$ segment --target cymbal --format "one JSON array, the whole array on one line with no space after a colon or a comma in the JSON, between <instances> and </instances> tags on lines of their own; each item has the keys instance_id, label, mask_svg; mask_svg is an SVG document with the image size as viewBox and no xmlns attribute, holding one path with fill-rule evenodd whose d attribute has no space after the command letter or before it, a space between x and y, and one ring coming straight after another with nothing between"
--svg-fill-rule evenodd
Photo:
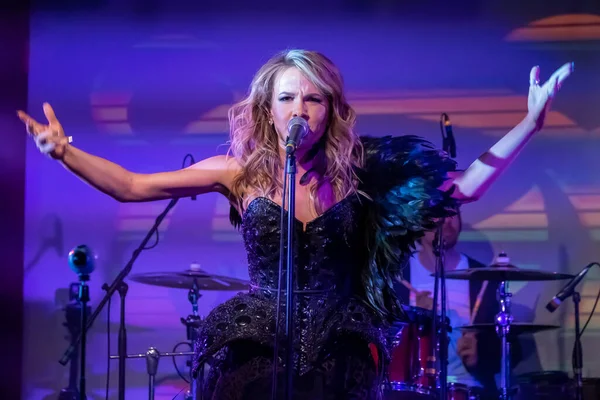
<instances>
[{"instance_id":1,"label":"cymbal","mask_svg":"<svg viewBox=\"0 0 600 400\"><path fill-rule=\"evenodd\" d=\"M468 280L491 281L539 281L560 280L573 279L574 275L519 268L511 265L504 265L500 266L494 266L479 268L462 269L444 272L447 279Z\"/></svg>"},{"instance_id":2,"label":"cymbal","mask_svg":"<svg viewBox=\"0 0 600 400\"><path fill-rule=\"evenodd\" d=\"M525 323L510 323L510 335L516 335L527 334L550 330L558 329L561 326L555 325L544 325ZM496 323L484 323L478 324L460 326L456 328L465 331L470 331L485 332L489 331L496 332Z\"/></svg>"},{"instance_id":3,"label":"cymbal","mask_svg":"<svg viewBox=\"0 0 600 400\"><path fill-rule=\"evenodd\" d=\"M202 270L196 269L193 270L189 269L181 272L155 272L132 275L130 279L137 282L151 285L171 288L192 289L195 282L199 291L228 291L249 290L250 282L242 279L210 274Z\"/></svg>"}]
</instances>

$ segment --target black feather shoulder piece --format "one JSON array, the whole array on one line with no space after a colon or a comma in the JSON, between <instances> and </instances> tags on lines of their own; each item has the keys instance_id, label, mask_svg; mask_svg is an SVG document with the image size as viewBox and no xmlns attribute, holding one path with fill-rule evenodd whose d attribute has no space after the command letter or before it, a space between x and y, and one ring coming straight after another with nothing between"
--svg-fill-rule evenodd
<instances>
[{"instance_id":1,"label":"black feather shoulder piece","mask_svg":"<svg viewBox=\"0 0 600 400\"><path fill-rule=\"evenodd\" d=\"M401 314L397 297L394 292L393 283L415 248L415 242L424 235L425 231L435 229L437 219L454 215L458 204L451 196L451 190L446 192L439 189L449 177L448 172L456 170L456 164L446 153L435 148L432 143L420 137L409 135L396 137L388 136L379 138L369 137L361 137L364 150L364 167L357 171L360 191L369 197L366 218L367 229L366 244L369 254L368 261L361 274L367 303L383 317L390 317Z\"/></svg>"}]
</instances>

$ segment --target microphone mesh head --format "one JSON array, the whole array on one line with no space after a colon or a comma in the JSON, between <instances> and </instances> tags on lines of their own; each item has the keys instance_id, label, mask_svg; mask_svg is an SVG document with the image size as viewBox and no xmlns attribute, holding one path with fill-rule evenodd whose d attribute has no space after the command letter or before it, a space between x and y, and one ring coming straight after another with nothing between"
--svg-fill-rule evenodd
<instances>
[{"instance_id":1,"label":"microphone mesh head","mask_svg":"<svg viewBox=\"0 0 600 400\"><path fill-rule=\"evenodd\" d=\"M301 128L301 135L299 136L303 137L308 131L308 124L307 122L304 118L297 116L291 119L288 124L288 133L291 133L293 129Z\"/></svg>"}]
</instances>

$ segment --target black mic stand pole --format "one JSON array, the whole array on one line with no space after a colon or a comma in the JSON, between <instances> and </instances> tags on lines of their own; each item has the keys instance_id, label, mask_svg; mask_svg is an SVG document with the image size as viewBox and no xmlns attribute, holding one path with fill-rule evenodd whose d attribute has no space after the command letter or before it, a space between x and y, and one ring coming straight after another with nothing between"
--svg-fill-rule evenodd
<instances>
[{"instance_id":1,"label":"black mic stand pole","mask_svg":"<svg viewBox=\"0 0 600 400\"><path fill-rule=\"evenodd\" d=\"M295 208L295 188L296 166L296 159L293 148L285 147L288 153L286 158L287 166L287 173L289 177L288 186L288 207L287 230L286 282L286 311L285 315L286 321L286 330L285 367L286 372L285 395L287 400L292 400L293 396L293 382L294 362L293 357L294 353L293 348L294 341L293 337L294 329L293 323L294 307L294 234Z\"/></svg>"},{"instance_id":2,"label":"black mic stand pole","mask_svg":"<svg viewBox=\"0 0 600 400\"><path fill-rule=\"evenodd\" d=\"M128 289L127 283L123 281L117 288L120 298L120 322L118 334L118 389L119 399L124 400L125 386L125 374L126 368L125 364L127 352L127 335L125 326L125 300ZM106 291L108 287L105 282L102 288Z\"/></svg>"},{"instance_id":3,"label":"black mic stand pole","mask_svg":"<svg viewBox=\"0 0 600 400\"><path fill-rule=\"evenodd\" d=\"M439 321L437 317L438 302L439 282L440 273L439 275L438 254L437 239L439 235L438 233L434 236L433 247L434 254L436 257L436 261L434 277L433 303L432 306L432 329L434 340L432 340L431 345L430 354L427 359L426 369L426 373L431 379L431 386L437 386L438 370L438 364L439 360L438 355L438 351L439 347L438 342L438 325Z\"/></svg>"},{"instance_id":4,"label":"black mic stand pole","mask_svg":"<svg viewBox=\"0 0 600 400\"><path fill-rule=\"evenodd\" d=\"M439 376L439 384L438 382L440 399L446 399L447 385L447 353L446 296L445 271L444 264L444 253L443 228L445 219L440 219L433 245L436 258L436 267L434 289L432 330L436 339L432 343L431 355L429 359L430 362L428 366L430 373L434 379ZM440 294L440 314L439 317L437 311L438 299L438 290ZM438 374L438 365L439 367L439 375Z\"/></svg>"},{"instance_id":5,"label":"black mic stand pole","mask_svg":"<svg viewBox=\"0 0 600 400\"><path fill-rule=\"evenodd\" d=\"M572 357L572 364L576 386L576 400L583 400L583 379L582 374L583 362L581 336L580 325L579 304L581 299L580 292L574 291L572 296L574 305L575 317L575 340Z\"/></svg>"},{"instance_id":6,"label":"black mic stand pole","mask_svg":"<svg viewBox=\"0 0 600 400\"><path fill-rule=\"evenodd\" d=\"M437 240L434 240L434 249L436 257L436 268L434 288L433 311L433 322L432 326L434 335L438 339L433 341L432 346L431 354L428 367L435 378L437 374L436 361L439 361L439 375L440 399L447 399L447 365L448 355L446 313L447 315L446 283L444 261L444 251L443 228L445 221L443 217L439 222L437 229L436 236ZM446 113L442 113L440 123L440 127L443 140L443 150L455 158L456 154L456 146L454 138L450 131L447 135L445 131L447 125L449 125L449 118ZM437 312L438 296L438 287L440 290L440 314L439 321ZM436 353L436 349L439 345L439 351ZM440 322L440 326L438 329L438 321Z\"/></svg>"},{"instance_id":7,"label":"black mic stand pole","mask_svg":"<svg viewBox=\"0 0 600 400\"><path fill-rule=\"evenodd\" d=\"M79 301L79 283L73 283L70 285L69 292L70 301L66 306L64 310L66 315L66 323L62 324L66 326L69 332L69 340L72 341L79 335L81 327L81 305ZM72 354L69 365L69 373L68 386L62 389L57 400L79 400L78 382L79 366L79 352L77 346ZM91 307L88 306L87 314L91 312Z\"/></svg>"},{"instance_id":8,"label":"black mic stand pole","mask_svg":"<svg viewBox=\"0 0 600 400\"><path fill-rule=\"evenodd\" d=\"M156 219L154 224L145 237L137 249L133 251L132 257L110 286L104 285L103 288L106 293L94 312L86 322L82 321L82 331L77 339L68 347L63 356L59 361L61 365L66 365L71 357L77 346L80 342L84 345L85 336L108 301L117 290L122 290L125 279L130 272L134 263L152 236L154 235L162 221L171 209L175 206L179 199L172 198L165 209ZM125 389L124 384L125 369L124 362L127 354L119 354L119 383L118 396L119 400L124 400ZM126 341L124 326L121 326L119 332L121 336L119 342L119 352L121 352L122 348ZM124 308L121 306L121 325L124 325ZM122 294L122 305L124 301L124 294ZM82 308L85 309L85 304Z\"/></svg>"},{"instance_id":9,"label":"black mic stand pole","mask_svg":"<svg viewBox=\"0 0 600 400\"><path fill-rule=\"evenodd\" d=\"M85 376L86 364L86 347L87 335L86 328L88 312L88 303L90 299L89 294L89 287L86 282L89 281L89 274L81 274L79 277L80 282L78 294L78 301L81 305L80 346L80 360L79 393L79 400L86 400L86 380Z\"/></svg>"}]
</instances>

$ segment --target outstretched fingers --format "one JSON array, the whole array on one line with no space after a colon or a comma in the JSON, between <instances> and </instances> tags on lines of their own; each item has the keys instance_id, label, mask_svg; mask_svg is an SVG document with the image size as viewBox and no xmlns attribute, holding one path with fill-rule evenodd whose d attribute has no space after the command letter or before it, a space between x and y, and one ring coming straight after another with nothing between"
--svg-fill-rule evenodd
<instances>
[{"instance_id":1,"label":"outstretched fingers","mask_svg":"<svg viewBox=\"0 0 600 400\"><path fill-rule=\"evenodd\" d=\"M35 136L39 134L45 130L45 126L39 123L34 119L24 112L20 110L16 112L19 118L25 125L28 134Z\"/></svg>"},{"instance_id":2,"label":"outstretched fingers","mask_svg":"<svg viewBox=\"0 0 600 400\"><path fill-rule=\"evenodd\" d=\"M44 114L50 126L54 126L59 124L59 122L57 118L53 109L49 103L45 103L44 102L43 107Z\"/></svg>"},{"instance_id":3,"label":"outstretched fingers","mask_svg":"<svg viewBox=\"0 0 600 400\"><path fill-rule=\"evenodd\" d=\"M531 69L530 73L530 77L529 80L530 86L534 86L539 85L539 78L540 70L539 66L535 66Z\"/></svg>"},{"instance_id":4,"label":"outstretched fingers","mask_svg":"<svg viewBox=\"0 0 600 400\"><path fill-rule=\"evenodd\" d=\"M555 94L557 90L559 90L565 80L573 73L574 69L574 63L570 62L565 64L555 71L544 85L545 88L551 96Z\"/></svg>"}]
</instances>

